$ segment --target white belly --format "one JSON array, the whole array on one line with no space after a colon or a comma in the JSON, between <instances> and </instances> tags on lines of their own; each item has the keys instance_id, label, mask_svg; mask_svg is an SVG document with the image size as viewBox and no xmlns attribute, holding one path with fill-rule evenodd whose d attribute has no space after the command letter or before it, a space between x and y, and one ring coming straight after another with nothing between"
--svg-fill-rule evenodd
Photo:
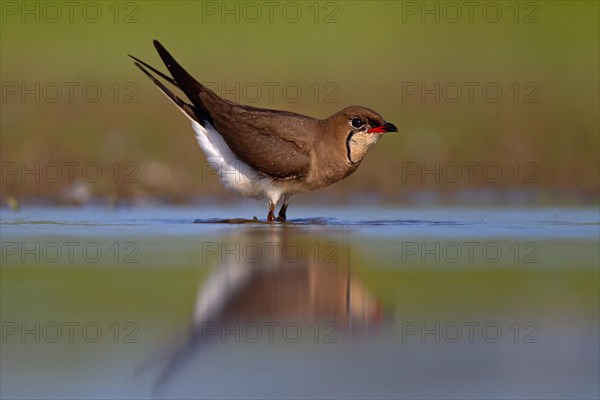
<instances>
[{"instance_id":1,"label":"white belly","mask_svg":"<svg viewBox=\"0 0 600 400\"><path fill-rule=\"evenodd\" d=\"M196 134L196 138L200 146L207 158L208 164L217 172L223 185L229 189L245 197L258 199L267 198L271 202L276 204L282 195L282 188L273 186L273 178L267 176L255 170L238 158L227 145L222 137L214 127L209 123L205 121L205 128L197 122L192 120L193 127Z\"/></svg>"}]
</instances>

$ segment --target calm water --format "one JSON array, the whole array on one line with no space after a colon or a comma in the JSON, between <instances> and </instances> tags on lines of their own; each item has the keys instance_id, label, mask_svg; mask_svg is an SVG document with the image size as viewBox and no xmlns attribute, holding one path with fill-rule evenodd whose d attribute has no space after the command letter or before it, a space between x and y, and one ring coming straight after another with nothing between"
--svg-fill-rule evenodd
<instances>
[{"instance_id":1,"label":"calm water","mask_svg":"<svg viewBox=\"0 0 600 400\"><path fill-rule=\"evenodd\" d=\"M545 209L372 208L290 209L290 224L250 223L254 215L264 218L262 209L160 207L109 210L100 208L33 208L14 212L2 208L1 223L1 398L417 398L598 398L600 365L599 324L599 263L600 220L598 209L549 208ZM246 219L234 224L214 222L235 216Z\"/></svg>"}]
</instances>

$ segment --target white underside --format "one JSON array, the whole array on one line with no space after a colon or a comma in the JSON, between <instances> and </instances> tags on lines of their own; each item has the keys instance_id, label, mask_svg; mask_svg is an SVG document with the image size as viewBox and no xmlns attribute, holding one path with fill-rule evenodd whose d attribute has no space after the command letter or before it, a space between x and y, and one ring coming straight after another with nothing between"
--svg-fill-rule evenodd
<instances>
[{"instance_id":1,"label":"white underside","mask_svg":"<svg viewBox=\"0 0 600 400\"><path fill-rule=\"evenodd\" d=\"M273 179L257 171L242 161L233 153L217 130L208 122L203 126L190 118L195 132L197 140L207 159L208 163L215 170L219 176L221 181L228 189L232 190L245 197L258 199L267 198L270 203L276 204L283 194L281 188L278 188L273 185Z\"/></svg>"}]
</instances>

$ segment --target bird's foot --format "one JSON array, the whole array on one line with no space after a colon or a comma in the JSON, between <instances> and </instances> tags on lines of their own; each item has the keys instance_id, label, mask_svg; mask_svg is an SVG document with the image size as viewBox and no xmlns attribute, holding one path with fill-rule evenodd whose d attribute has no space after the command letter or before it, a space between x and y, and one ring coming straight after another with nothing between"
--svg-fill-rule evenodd
<instances>
[{"instance_id":1,"label":"bird's foot","mask_svg":"<svg viewBox=\"0 0 600 400\"><path fill-rule=\"evenodd\" d=\"M269 210L267 217L267 222L273 222L275 221L274 212L274 205L270 205Z\"/></svg>"},{"instance_id":2,"label":"bird's foot","mask_svg":"<svg viewBox=\"0 0 600 400\"><path fill-rule=\"evenodd\" d=\"M269 206L269 211L267 217L267 222L286 222L287 217L286 219L287 204L284 203L279 211L277 218L275 218L275 205L273 204Z\"/></svg>"},{"instance_id":3,"label":"bird's foot","mask_svg":"<svg viewBox=\"0 0 600 400\"><path fill-rule=\"evenodd\" d=\"M281 222L285 222L286 220L286 213L288 204L285 201L284 203L280 209L278 214L277 221Z\"/></svg>"}]
</instances>

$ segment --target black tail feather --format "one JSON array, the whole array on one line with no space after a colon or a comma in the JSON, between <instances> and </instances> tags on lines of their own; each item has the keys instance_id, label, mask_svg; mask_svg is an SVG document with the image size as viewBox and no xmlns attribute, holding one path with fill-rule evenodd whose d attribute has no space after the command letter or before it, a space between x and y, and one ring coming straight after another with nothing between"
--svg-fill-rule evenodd
<instances>
[{"instance_id":1,"label":"black tail feather","mask_svg":"<svg viewBox=\"0 0 600 400\"><path fill-rule=\"evenodd\" d=\"M173 85L177 87L178 87L177 83L174 79L158 70L143 61L136 57L130 54L127 55L142 65L155 73Z\"/></svg>"},{"instance_id":2,"label":"black tail feather","mask_svg":"<svg viewBox=\"0 0 600 400\"><path fill-rule=\"evenodd\" d=\"M180 89L185 93L188 98L201 113L206 113L208 118L208 114L199 97L200 93L207 89L204 86L193 78L170 54L156 39L153 43L160 56Z\"/></svg>"},{"instance_id":3,"label":"black tail feather","mask_svg":"<svg viewBox=\"0 0 600 400\"><path fill-rule=\"evenodd\" d=\"M210 113L204 105L200 96L203 92L213 96L215 94L193 78L170 54L156 39L153 43L161 58L172 76L172 77L158 70L134 56L128 55L135 60L135 65L143 71L160 89L167 96L190 117L204 125L204 121L213 122ZM187 103L178 97L153 75L148 70L153 72L182 91L192 104Z\"/></svg>"},{"instance_id":4,"label":"black tail feather","mask_svg":"<svg viewBox=\"0 0 600 400\"><path fill-rule=\"evenodd\" d=\"M171 79L167 77L163 74L157 71L153 68L142 62L133 57L136 61L134 64L148 76L169 99L170 99L185 113L191 118L201 123L201 120L195 111L195 108L181 99L177 96L168 88L160 81L144 68L144 66L149 68L167 80L173 83Z\"/></svg>"}]
</instances>

